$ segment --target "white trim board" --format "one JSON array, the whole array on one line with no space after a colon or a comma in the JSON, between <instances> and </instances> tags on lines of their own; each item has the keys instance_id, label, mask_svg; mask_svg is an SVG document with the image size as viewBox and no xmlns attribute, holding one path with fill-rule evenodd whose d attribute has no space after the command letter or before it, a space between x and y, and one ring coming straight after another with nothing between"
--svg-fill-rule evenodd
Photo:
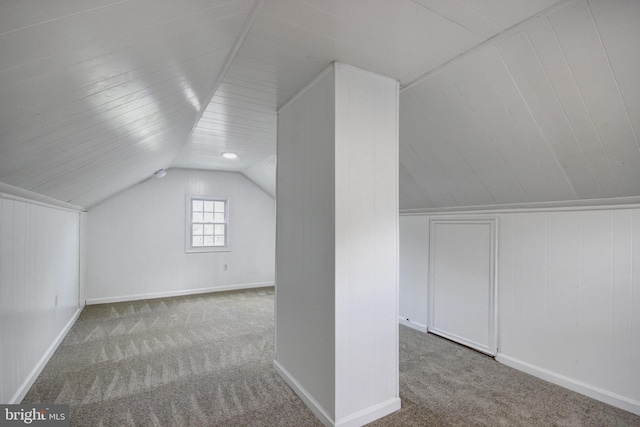
<instances>
[{"instance_id":1,"label":"white trim board","mask_svg":"<svg viewBox=\"0 0 640 427\"><path fill-rule=\"evenodd\" d=\"M223 66L219 73L215 82L210 91L210 95L207 96L206 101L201 104L202 106L195 118L191 128L191 134L194 131L215 95L238 53L241 47L252 28L266 0L257 0L253 8L249 13L247 18L238 37L235 41L231 50L226 58ZM171 168L186 145L185 143L178 154L172 161Z\"/></svg>"},{"instance_id":2,"label":"white trim board","mask_svg":"<svg viewBox=\"0 0 640 427\"><path fill-rule=\"evenodd\" d=\"M498 353L494 359L505 365L529 374L552 383L584 395L640 416L640 401L635 401L626 397L599 388L535 366L506 355L502 353Z\"/></svg>"},{"instance_id":3,"label":"white trim board","mask_svg":"<svg viewBox=\"0 0 640 427\"><path fill-rule=\"evenodd\" d=\"M336 62L332 62L315 77L310 81L302 88L295 94L281 105L276 111L277 114L284 110L293 103L301 96L311 88L329 72L334 69L335 63Z\"/></svg>"},{"instance_id":4,"label":"white trim board","mask_svg":"<svg viewBox=\"0 0 640 427\"><path fill-rule=\"evenodd\" d=\"M400 216L408 216L469 215L478 215L514 213L549 212L587 211L596 210L629 209L635 209L640 208L640 197L634 196L624 197L604 199L594 199L570 201L525 203L471 206L433 208L413 209L404 209L400 210Z\"/></svg>"},{"instance_id":5,"label":"white trim board","mask_svg":"<svg viewBox=\"0 0 640 427\"><path fill-rule=\"evenodd\" d=\"M410 82L406 85L400 88L401 93L428 80L428 79L441 73L457 62L476 53L478 50L487 45L493 44L497 41L505 38L519 31L531 22L541 17L548 16L568 6L578 2L580 0L562 0L514 25L491 37L459 55L451 59L432 70L429 71Z\"/></svg>"},{"instance_id":6,"label":"white trim board","mask_svg":"<svg viewBox=\"0 0 640 427\"><path fill-rule=\"evenodd\" d=\"M312 411L323 424L328 427L358 427L369 423L381 418L394 412L401 408L401 402L400 398L394 398L345 417L335 422L322 406L300 385L290 373L274 359L273 366L275 370Z\"/></svg>"},{"instance_id":7,"label":"white trim board","mask_svg":"<svg viewBox=\"0 0 640 427\"><path fill-rule=\"evenodd\" d=\"M41 194L0 182L0 198L19 201L41 206L74 212L82 212L86 210L83 207L64 202Z\"/></svg>"},{"instance_id":8,"label":"white trim board","mask_svg":"<svg viewBox=\"0 0 640 427\"><path fill-rule=\"evenodd\" d=\"M498 306L497 273L498 245L498 218L491 216L469 218L459 217L435 218L429 218L429 253L428 298L428 331L492 356L497 355L498 331ZM441 225L466 225L489 226L489 251L488 256L489 260L488 277L489 287L488 304L488 338L486 343L480 342L440 328L436 321L436 282L436 258L437 250L436 227Z\"/></svg>"},{"instance_id":9,"label":"white trim board","mask_svg":"<svg viewBox=\"0 0 640 427\"><path fill-rule=\"evenodd\" d=\"M396 397L353 414L347 417L341 419L334 425L337 427L359 427L372 422L401 409L401 402L400 398Z\"/></svg>"},{"instance_id":10,"label":"white trim board","mask_svg":"<svg viewBox=\"0 0 640 427\"><path fill-rule=\"evenodd\" d=\"M238 284L204 288L181 290L132 295L98 298L89 298L85 301L87 305L94 305L99 304L123 302L179 296L193 295L198 294L227 291L271 287L275 286L275 282L257 282L259 283Z\"/></svg>"},{"instance_id":11,"label":"white trim board","mask_svg":"<svg viewBox=\"0 0 640 427\"><path fill-rule=\"evenodd\" d=\"M403 325L418 331L420 332L427 333L427 325L412 321L410 319L402 317L399 317L398 322L399 320L399 324Z\"/></svg>"},{"instance_id":12,"label":"white trim board","mask_svg":"<svg viewBox=\"0 0 640 427\"><path fill-rule=\"evenodd\" d=\"M8 404L19 404L27 393L61 343L81 313L83 307L77 308L77 310L57 336L35 366L22 384L9 401Z\"/></svg>"},{"instance_id":13,"label":"white trim board","mask_svg":"<svg viewBox=\"0 0 640 427\"><path fill-rule=\"evenodd\" d=\"M277 360L273 360L273 365L274 369L291 388L296 394L323 424L328 427L331 427L335 426L332 417L306 390L286 369L279 364Z\"/></svg>"}]
</instances>

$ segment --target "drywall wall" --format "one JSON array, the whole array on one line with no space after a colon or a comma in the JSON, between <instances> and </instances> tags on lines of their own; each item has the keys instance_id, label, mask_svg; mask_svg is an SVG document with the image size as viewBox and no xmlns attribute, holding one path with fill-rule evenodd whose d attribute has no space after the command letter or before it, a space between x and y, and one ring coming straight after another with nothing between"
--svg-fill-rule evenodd
<instances>
[{"instance_id":1,"label":"drywall wall","mask_svg":"<svg viewBox=\"0 0 640 427\"><path fill-rule=\"evenodd\" d=\"M228 289L274 285L275 223L275 208L273 199L240 173L171 169L165 178L148 180L121 193L88 210L88 288L86 292L87 303L93 303L167 296ZM229 240L231 250L226 252L185 253L186 194L229 198Z\"/></svg>"},{"instance_id":2,"label":"drywall wall","mask_svg":"<svg viewBox=\"0 0 640 427\"><path fill-rule=\"evenodd\" d=\"M19 403L77 317L80 311L79 297L80 279L80 212L45 205L44 203L0 196L0 403Z\"/></svg>"},{"instance_id":3,"label":"drywall wall","mask_svg":"<svg viewBox=\"0 0 640 427\"><path fill-rule=\"evenodd\" d=\"M599 209L498 212L493 214L498 220L498 361L635 413L640 414L640 299L640 208ZM416 289L427 285L420 273L400 276L401 311L400 317L410 317L410 308L419 305L421 314L426 313L427 295L416 293ZM411 252L423 257L429 242L422 240L424 235L402 233L400 242L403 253ZM400 228L425 227L430 216L403 217ZM407 301L414 295L419 295L420 301ZM449 217L461 217L455 213ZM473 218L473 214L464 217Z\"/></svg>"}]
</instances>

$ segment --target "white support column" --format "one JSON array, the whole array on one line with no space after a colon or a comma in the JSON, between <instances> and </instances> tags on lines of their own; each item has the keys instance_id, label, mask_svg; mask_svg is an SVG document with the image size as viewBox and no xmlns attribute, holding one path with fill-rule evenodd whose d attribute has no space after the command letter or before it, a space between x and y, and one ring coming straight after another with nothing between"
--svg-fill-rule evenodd
<instances>
[{"instance_id":1,"label":"white support column","mask_svg":"<svg viewBox=\"0 0 640 427\"><path fill-rule=\"evenodd\" d=\"M337 62L323 72L280 110L278 122L276 284L276 368L325 425L354 426L365 424L400 409L398 385L398 290L398 82Z\"/></svg>"}]
</instances>

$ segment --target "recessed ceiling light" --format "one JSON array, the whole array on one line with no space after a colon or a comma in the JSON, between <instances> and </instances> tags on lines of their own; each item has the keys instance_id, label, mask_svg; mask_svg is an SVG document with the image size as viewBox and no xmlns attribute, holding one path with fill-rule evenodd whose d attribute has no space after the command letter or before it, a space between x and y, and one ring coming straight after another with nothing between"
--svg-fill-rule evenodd
<instances>
[{"instance_id":1,"label":"recessed ceiling light","mask_svg":"<svg viewBox=\"0 0 640 427\"><path fill-rule=\"evenodd\" d=\"M222 153L222 156L227 159L235 159L239 156L235 153L231 152L224 152L226 153Z\"/></svg>"},{"instance_id":2,"label":"recessed ceiling light","mask_svg":"<svg viewBox=\"0 0 640 427\"><path fill-rule=\"evenodd\" d=\"M166 170L162 169L160 169L154 173L155 178L159 179L162 178L167 175L167 174Z\"/></svg>"}]
</instances>

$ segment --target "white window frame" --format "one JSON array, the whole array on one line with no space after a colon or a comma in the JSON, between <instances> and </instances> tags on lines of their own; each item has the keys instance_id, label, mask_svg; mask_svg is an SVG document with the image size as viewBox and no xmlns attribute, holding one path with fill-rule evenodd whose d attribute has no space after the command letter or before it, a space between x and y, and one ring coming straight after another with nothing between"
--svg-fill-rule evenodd
<instances>
[{"instance_id":1,"label":"white window frame","mask_svg":"<svg viewBox=\"0 0 640 427\"><path fill-rule=\"evenodd\" d=\"M230 197L226 196L219 197L215 196L206 196L189 194L186 195L185 238L185 253L192 253L221 252L227 252L231 251L230 242L229 208L230 204ZM225 203L225 246L192 246L192 224L192 204L193 200L214 201L221 201Z\"/></svg>"}]
</instances>

